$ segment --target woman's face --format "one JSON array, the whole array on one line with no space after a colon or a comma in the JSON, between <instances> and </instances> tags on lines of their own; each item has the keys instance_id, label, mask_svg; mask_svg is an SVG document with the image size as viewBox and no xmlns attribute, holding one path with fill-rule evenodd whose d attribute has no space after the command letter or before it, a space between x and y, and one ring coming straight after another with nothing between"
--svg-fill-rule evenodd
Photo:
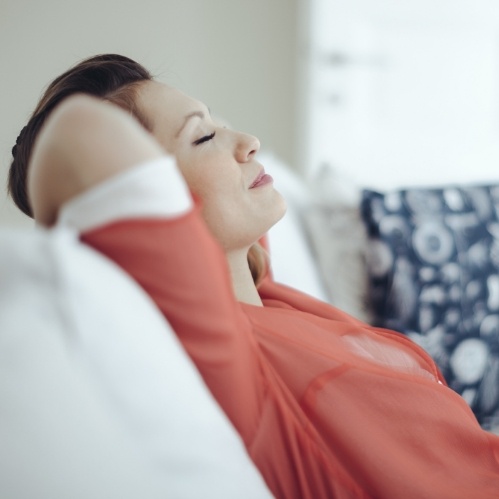
<instances>
[{"instance_id":1,"label":"woman's face","mask_svg":"<svg viewBox=\"0 0 499 499\"><path fill-rule=\"evenodd\" d=\"M202 213L207 225L226 251L248 248L285 214L285 201L274 188L271 177L266 176L262 166L254 158L260 146L258 139L250 135L232 130L214 121L205 105L175 89L159 82L148 81L139 88L138 105L151 124L153 134L165 149L176 157L177 163L190 189L202 202Z\"/></svg>"}]
</instances>

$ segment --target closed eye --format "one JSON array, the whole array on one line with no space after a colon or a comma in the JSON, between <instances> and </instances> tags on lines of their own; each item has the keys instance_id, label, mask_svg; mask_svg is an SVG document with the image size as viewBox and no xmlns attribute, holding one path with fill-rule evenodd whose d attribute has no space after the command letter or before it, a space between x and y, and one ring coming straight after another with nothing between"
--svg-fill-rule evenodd
<instances>
[{"instance_id":1,"label":"closed eye","mask_svg":"<svg viewBox=\"0 0 499 499\"><path fill-rule=\"evenodd\" d=\"M199 145L212 139L215 137L215 132L212 132L214 133L201 137L201 138L194 141L193 144L194 145Z\"/></svg>"}]
</instances>

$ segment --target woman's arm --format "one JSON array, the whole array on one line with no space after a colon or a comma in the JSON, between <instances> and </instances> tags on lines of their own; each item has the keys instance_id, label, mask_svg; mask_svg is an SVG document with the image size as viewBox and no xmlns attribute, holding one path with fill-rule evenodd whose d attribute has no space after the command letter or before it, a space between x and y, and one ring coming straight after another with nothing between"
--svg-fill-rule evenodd
<instances>
[{"instance_id":1,"label":"woman's arm","mask_svg":"<svg viewBox=\"0 0 499 499\"><path fill-rule=\"evenodd\" d=\"M29 192L37 222L43 225L53 225L57 219L82 233L82 240L119 264L139 283L154 300L173 327L213 393L248 445L257 429L266 386L260 373L258 351L248 322L234 298L223 253L211 236L193 205L182 177L157 143L138 123L118 108L86 96L69 98L51 116L35 147L29 175Z\"/></svg>"}]
</instances>

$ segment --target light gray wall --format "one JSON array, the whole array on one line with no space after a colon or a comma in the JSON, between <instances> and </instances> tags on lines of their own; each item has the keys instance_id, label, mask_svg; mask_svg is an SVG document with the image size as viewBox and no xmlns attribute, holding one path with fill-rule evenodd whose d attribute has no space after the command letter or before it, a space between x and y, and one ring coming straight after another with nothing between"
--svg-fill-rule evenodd
<instances>
[{"instance_id":1,"label":"light gray wall","mask_svg":"<svg viewBox=\"0 0 499 499\"><path fill-rule=\"evenodd\" d=\"M232 126L258 136L265 148L273 151L295 168L296 91L298 30L298 0L42 0L0 0L0 184L0 226L27 225L31 223L13 207L4 190L12 145L40 96L42 89L56 76L81 59L98 53L115 52L134 58L146 66L161 79L207 103L214 113L228 120Z\"/></svg>"}]
</instances>

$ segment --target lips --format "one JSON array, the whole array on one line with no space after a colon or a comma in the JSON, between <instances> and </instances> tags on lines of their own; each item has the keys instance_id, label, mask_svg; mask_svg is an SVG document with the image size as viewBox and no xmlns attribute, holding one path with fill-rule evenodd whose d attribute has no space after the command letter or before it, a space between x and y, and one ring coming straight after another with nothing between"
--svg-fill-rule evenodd
<instances>
[{"instance_id":1,"label":"lips","mask_svg":"<svg viewBox=\"0 0 499 499\"><path fill-rule=\"evenodd\" d=\"M270 175L266 174L264 169L262 167L262 169L249 187L249 189L253 189L254 188L259 187L273 181L273 179Z\"/></svg>"}]
</instances>

